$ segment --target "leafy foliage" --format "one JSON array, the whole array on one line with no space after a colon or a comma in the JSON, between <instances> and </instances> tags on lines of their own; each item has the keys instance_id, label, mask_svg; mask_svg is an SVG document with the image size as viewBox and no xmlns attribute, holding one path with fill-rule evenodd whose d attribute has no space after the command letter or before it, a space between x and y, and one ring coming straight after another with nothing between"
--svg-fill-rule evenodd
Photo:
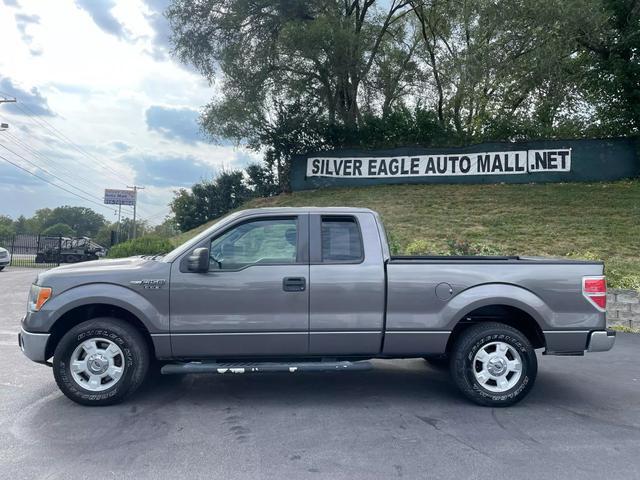
<instances>
[{"instance_id":1,"label":"leafy foliage","mask_svg":"<svg viewBox=\"0 0 640 480\"><path fill-rule=\"evenodd\" d=\"M323 0L296 2L285 0L174 0L167 12L176 54L183 62L192 64L205 78L219 86L222 93L205 106L201 120L203 128L215 141L231 139L264 153L265 164L280 191L288 191L288 163L296 153L340 147L385 148L402 145L444 146L486 141L640 134L640 4L635 0L392 0L387 2Z\"/></svg>"},{"instance_id":2,"label":"leafy foliage","mask_svg":"<svg viewBox=\"0 0 640 480\"><path fill-rule=\"evenodd\" d=\"M42 235L47 235L60 236L71 237L75 236L75 232L69 225L62 223L58 223L48 227L42 231Z\"/></svg>"},{"instance_id":3,"label":"leafy foliage","mask_svg":"<svg viewBox=\"0 0 640 480\"><path fill-rule=\"evenodd\" d=\"M178 228L183 231L191 229L212 219L223 215L229 211L240 206L246 200L250 197L250 191L244 182L243 173L237 170L223 171L211 180L194 184L190 191L186 189L181 189L175 192L171 207L175 215L175 223Z\"/></svg>"},{"instance_id":4,"label":"leafy foliage","mask_svg":"<svg viewBox=\"0 0 640 480\"><path fill-rule=\"evenodd\" d=\"M174 248L173 244L168 239L149 235L150 236L145 236L117 244L109 250L108 255L109 258L115 258L128 257L138 255L151 255L166 254Z\"/></svg>"}]
</instances>

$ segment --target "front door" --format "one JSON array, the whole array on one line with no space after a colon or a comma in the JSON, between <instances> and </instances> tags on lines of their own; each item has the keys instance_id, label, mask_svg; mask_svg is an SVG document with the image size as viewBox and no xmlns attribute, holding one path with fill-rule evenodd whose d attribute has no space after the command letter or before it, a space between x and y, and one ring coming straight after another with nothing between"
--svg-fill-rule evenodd
<instances>
[{"instance_id":1,"label":"front door","mask_svg":"<svg viewBox=\"0 0 640 480\"><path fill-rule=\"evenodd\" d=\"M292 216L259 216L246 220L240 219L202 245L210 248L210 267L208 273L195 273L186 271L184 262L176 261L172 267L170 299L171 317L171 343L174 356L199 358L206 357L254 357L274 355L303 355L308 353L309 305L308 214Z\"/></svg>"}]
</instances>

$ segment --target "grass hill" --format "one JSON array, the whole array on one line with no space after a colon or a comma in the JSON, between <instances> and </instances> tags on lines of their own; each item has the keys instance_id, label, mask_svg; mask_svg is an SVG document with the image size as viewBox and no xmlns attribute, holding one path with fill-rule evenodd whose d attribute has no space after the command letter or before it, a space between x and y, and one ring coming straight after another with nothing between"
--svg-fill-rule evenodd
<instances>
[{"instance_id":1,"label":"grass hill","mask_svg":"<svg viewBox=\"0 0 640 480\"><path fill-rule=\"evenodd\" d=\"M446 253L463 249L479 252L527 255L572 256L606 261L609 284L613 287L640 289L640 180L594 183L503 185L403 185L315 190L252 200L244 208L275 206L351 206L372 208L380 213L390 236L394 253ZM175 243L180 243L206 228L210 223L174 238Z\"/></svg>"}]
</instances>

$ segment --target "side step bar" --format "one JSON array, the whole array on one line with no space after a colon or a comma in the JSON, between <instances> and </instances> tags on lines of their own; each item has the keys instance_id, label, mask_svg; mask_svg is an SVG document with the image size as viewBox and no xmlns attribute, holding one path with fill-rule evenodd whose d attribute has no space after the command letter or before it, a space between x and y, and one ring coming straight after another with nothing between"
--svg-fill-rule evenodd
<instances>
[{"instance_id":1,"label":"side step bar","mask_svg":"<svg viewBox=\"0 0 640 480\"><path fill-rule=\"evenodd\" d=\"M346 361L337 361L335 362L325 361L319 362L231 362L227 363L209 362L196 362L174 363L164 365L161 369L161 373L165 375L176 374L215 373L221 374L230 373L253 373L276 372L287 372L291 373L313 371L313 372L326 371L361 371L373 368L372 364L368 361L358 361L354 362Z\"/></svg>"}]
</instances>

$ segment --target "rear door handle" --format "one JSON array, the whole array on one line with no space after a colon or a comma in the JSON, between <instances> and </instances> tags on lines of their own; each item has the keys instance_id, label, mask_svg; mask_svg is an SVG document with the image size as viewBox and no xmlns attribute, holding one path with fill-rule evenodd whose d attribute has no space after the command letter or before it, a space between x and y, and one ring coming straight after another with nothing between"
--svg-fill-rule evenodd
<instances>
[{"instance_id":1,"label":"rear door handle","mask_svg":"<svg viewBox=\"0 0 640 480\"><path fill-rule=\"evenodd\" d=\"M304 291L306 287L306 281L305 277L285 277L283 280L283 291L295 292Z\"/></svg>"}]
</instances>

